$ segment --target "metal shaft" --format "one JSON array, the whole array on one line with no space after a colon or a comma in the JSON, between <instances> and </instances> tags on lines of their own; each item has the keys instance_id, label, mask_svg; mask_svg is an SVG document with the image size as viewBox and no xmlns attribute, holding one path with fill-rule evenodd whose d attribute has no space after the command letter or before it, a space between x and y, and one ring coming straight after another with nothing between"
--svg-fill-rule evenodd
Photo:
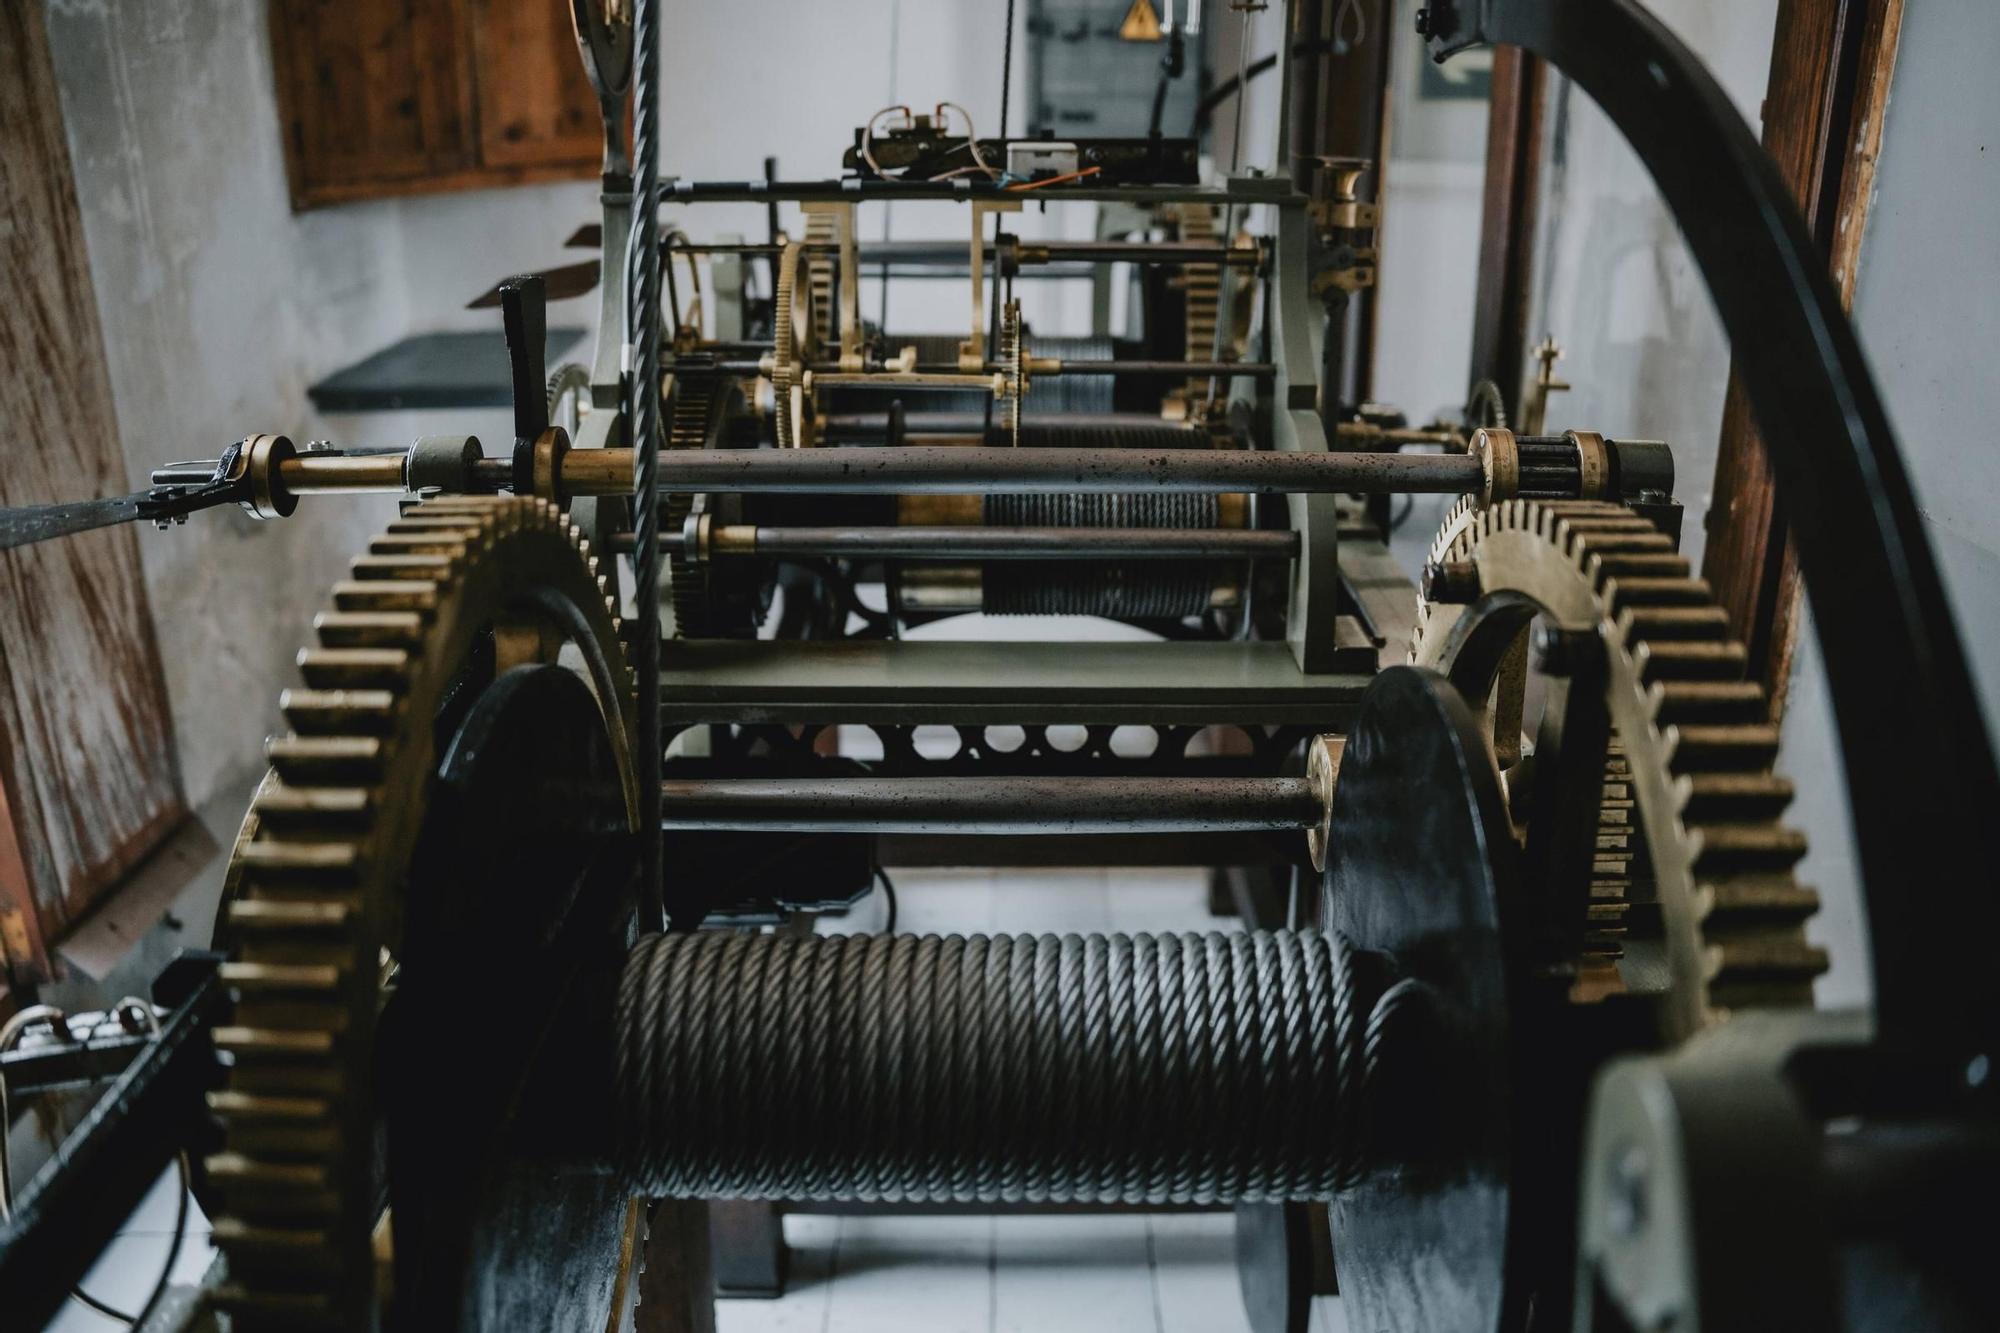
<instances>
[{"instance_id":1,"label":"metal shaft","mask_svg":"<svg viewBox=\"0 0 2000 1333\"><path fill-rule=\"evenodd\" d=\"M1284 831L1318 825L1323 805L1304 778L943 777L939 778L833 778L715 779L666 780L662 783L661 824L663 830L934 833L969 834L1065 834Z\"/></svg>"},{"instance_id":2,"label":"metal shaft","mask_svg":"<svg viewBox=\"0 0 2000 1333\"><path fill-rule=\"evenodd\" d=\"M762 527L745 525L719 527L710 532L706 554L712 557L736 555L903 559L978 559L1011 560L1122 559L1143 560L1291 557L1300 547L1297 533L1283 530L1020 527L951 526L867 528L809 527Z\"/></svg>"},{"instance_id":3,"label":"metal shaft","mask_svg":"<svg viewBox=\"0 0 2000 1333\"><path fill-rule=\"evenodd\" d=\"M1157 490L1172 491L1281 493L1471 493L1482 487L1480 463L1470 456L1196 450L971 447L911 445L785 450L672 451L659 459L658 478L661 489L699 492L1006 493L1094 493Z\"/></svg>"}]
</instances>

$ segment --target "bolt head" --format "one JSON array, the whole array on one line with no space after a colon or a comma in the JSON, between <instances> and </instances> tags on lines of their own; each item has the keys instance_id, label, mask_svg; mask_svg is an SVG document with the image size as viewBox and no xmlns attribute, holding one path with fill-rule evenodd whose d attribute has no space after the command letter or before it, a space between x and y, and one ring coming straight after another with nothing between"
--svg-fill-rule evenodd
<instances>
[{"instance_id":1,"label":"bolt head","mask_svg":"<svg viewBox=\"0 0 2000 1333\"><path fill-rule=\"evenodd\" d=\"M1535 667L1545 675L1561 677L1572 675L1582 667L1599 642L1591 630L1566 630L1548 620L1537 620L1530 633L1530 651Z\"/></svg>"}]
</instances>

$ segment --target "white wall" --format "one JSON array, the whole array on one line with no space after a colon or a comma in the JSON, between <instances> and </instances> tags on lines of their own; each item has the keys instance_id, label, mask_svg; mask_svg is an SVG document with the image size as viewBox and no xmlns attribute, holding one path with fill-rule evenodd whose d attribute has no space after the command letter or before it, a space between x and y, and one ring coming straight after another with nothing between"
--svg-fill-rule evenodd
<instances>
[{"instance_id":1,"label":"white wall","mask_svg":"<svg viewBox=\"0 0 2000 1333\"><path fill-rule=\"evenodd\" d=\"M1699 566L1706 539L1700 517L1707 513L1728 370L1727 342L1694 262L1650 178L1615 127L1582 91L1553 75L1546 125L1552 139L1542 204L1531 330L1553 333L1568 353L1558 371L1575 387L1552 399L1547 425L1551 430L1589 429L1615 437L1663 439L1675 446L1679 496L1694 520L1687 525L1683 551ZM1753 128L1759 126L1778 0L1653 0L1648 7L1702 59Z\"/></svg>"},{"instance_id":2,"label":"white wall","mask_svg":"<svg viewBox=\"0 0 2000 1333\"><path fill-rule=\"evenodd\" d=\"M2000 91L1987 66L2000 44L2000 6L1912 5L1906 9L1854 300L1854 318L1914 481L1933 552L1939 561L1982 699L1988 736L2000 729L2000 456L1988 443L2000 412L2000 382L1991 369L2000 345L2000 254L1992 219L2000 215ZM1821 1003L1860 1003L1870 994L1848 805L1838 774L1838 754L1818 643L1808 635L1798 662L1785 729L1785 764L1802 785L1795 816L1812 845L1803 871L1825 899L1818 936L1835 951L1835 969L1820 985ZM1922 848L1911 848L1911 866L1922 870Z\"/></svg>"}]
</instances>

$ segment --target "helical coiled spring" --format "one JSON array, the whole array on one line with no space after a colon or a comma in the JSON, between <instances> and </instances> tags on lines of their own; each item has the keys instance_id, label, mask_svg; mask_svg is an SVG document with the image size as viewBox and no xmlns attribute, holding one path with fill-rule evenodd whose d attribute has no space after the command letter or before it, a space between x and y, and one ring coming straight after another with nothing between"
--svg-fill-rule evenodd
<instances>
[{"instance_id":1,"label":"helical coiled spring","mask_svg":"<svg viewBox=\"0 0 2000 1333\"><path fill-rule=\"evenodd\" d=\"M626 960L617 1001L617 1096L622 1155L635 1168L634 1192L660 1197L937 1202L1221 1203L1327 1198L1356 1181L1365 1165L1372 1002L1354 955L1337 935L1283 931L1152 936L792 936L713 933L648 936Z\"/></svg>"},{"instance_id":2,"label":"helical coiled spring","mask_svg":"<svg viewBox=\"0 0 2000 1333\"><path fill-rule=\"evenodd\" d=\"M1073 562L987 562L982 569L982 610L989 615L1092 615L1131 619L1181 619L1208 611L1217 583L1242 567L1195 560L1117 562L1088 560ZM988 494L983 504L983 520L990 526L1204 529L1221 526L1221 500L1215 493L1110 493ZM1213 447L1213 437L1204 429L1169 423L1139 425L1080 422L1029 422L1022 425L1022 447L1166 449Z\"/></svg>"}]
</instances>

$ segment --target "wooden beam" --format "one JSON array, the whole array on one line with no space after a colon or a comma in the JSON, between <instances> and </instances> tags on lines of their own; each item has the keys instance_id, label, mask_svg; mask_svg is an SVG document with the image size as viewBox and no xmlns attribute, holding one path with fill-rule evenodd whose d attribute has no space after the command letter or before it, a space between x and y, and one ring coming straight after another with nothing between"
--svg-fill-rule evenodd
<instances>
[{"instance_id":1,"label":"wooden beam","mask_svg":"<svg viewBox=\"0 0 2000 1333\"><path fill-rule=\"evenodd\" d=\"M185 817L162 669L133 528L107 529L0 553L0 942L13 982L31 985L51 978L49 945ZM7 422L6 466L0 470L0 507L124 494L129 488L41 3L0 5L0 291L0 419Z\"/></svg>"},{"instance_id":2,"label":"wooden beam","mask_svg":"<svg viewBox=\"0 0 2000 1333\"><path fill-rule=\"evenodd\" d=\"M1844 303L1851 302L1902 15L1903 0L1780 0L1763 115L1763 142L1797 196L1813 237L1826 252ZM1748 648L1751 677L1765 685L1774 717L1782 715L1796 643L1802 585L1770 469L1742 384L1733 373L1725 401L1702 573L1730 616L1731 630Z\"/></svg>"},{"instance_id":3,"label":"wooden beam","mask_svg":"<svg viewBox=\"0 0 2000 1333\"><path fill-rule=\"evenodd\" d=\"M1539 58L1509 46L1494 50L1471 365L1468 384L1490 379L1499 387L1510 408L1518 410L1525 377L1535 235L1543 153L1542 126L1546 66Z\"/></svg>"}]
</instances>

